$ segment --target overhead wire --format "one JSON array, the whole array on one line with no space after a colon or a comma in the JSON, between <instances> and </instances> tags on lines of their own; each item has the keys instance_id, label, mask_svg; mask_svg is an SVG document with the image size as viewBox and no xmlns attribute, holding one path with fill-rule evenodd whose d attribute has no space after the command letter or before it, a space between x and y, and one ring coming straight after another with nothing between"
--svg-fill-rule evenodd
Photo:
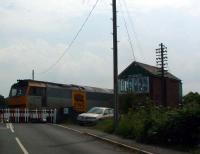
<instances>
[{"instance_id":1,"label":"overhead wire","mask_svg":"<svg viewBox=\"0 0 200 154\"><path fill-rule=\"evenodd\" d=\"M68 46L58 59L49 67L45 70L41 72L37 73L38 74L44 74L48 72L59 63L59 62L71 48L75 41L78 37L81 32L88 21L90 17L95 9L97 5L100 0L96 0L96 1L89 13L82 24L77 32L74 36L72 40L71 41Z\"/></svg>"},{"instance_id":2,"label":"overhead wire","mask_svg":"<svg viewBox=\"0 0 200 154\"><path fill-rule=\"evenodd\" d=\"M128 29L128 25L125 18L125 14L124 16L122 5L120 0L119 1L120 7L122 15L122 16L124 23L124 24L128 38L129 44L131 48L133 56L133 60L136 61L135 52L134 54L134 49L131 37Z\"/></svg>"},{"instance_id":3,"label":"overhead wire","mask_svg":"<svg viewBox=\"0 0 200 154\"><path fill-rule=\"evenodd\" d=\"M122 0L125 8L126 10L127 15L130 22L130 24L132 28L133 34L134 32L135 40L137 41L138 49L139 49L141 53L143 58L145 59L145 57L143 55L143 49L142 48L139 40L136 32L135 29L134 23L130 14L130 12L127 5L126 0Z\"/></svg>"}]
</instances>

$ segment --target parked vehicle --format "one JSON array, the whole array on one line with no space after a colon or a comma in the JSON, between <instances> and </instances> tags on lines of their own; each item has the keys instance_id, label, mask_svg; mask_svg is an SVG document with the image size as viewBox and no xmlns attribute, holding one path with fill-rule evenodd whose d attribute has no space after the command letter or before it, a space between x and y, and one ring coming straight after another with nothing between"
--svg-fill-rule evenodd
<instances>
[{"instance_id":1,"label":"parked vehicle","mask_svg":"<svg viewBox=\"0 0 200 154\"><path fill-rule=\"evenodd\" d=\"M80 125L85 124L87 124L92 123L90 124L95 124L100 120L112 117L114 116L114 112L112 108L100 107L95 107L91 108L88 112L80 114L77 116L77 120Z\"/></svg>"}]
</instances>

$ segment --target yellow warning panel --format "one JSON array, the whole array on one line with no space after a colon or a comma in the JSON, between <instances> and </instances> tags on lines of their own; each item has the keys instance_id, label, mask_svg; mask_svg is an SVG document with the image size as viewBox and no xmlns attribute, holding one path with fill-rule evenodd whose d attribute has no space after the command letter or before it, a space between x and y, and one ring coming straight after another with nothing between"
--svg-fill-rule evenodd
<instances>
[{"instance_id":1,"label":"yellow warning panel","mask_svg":"<svg viewBox=\"0 0 200 154\"><path fill-rule=\"evenodd\" d=\"M72 94L72 105L74 109L78 112L86 112L87 110L86 94L84 91L83 91L73 91Z\"/></svg>"}]
</instances>

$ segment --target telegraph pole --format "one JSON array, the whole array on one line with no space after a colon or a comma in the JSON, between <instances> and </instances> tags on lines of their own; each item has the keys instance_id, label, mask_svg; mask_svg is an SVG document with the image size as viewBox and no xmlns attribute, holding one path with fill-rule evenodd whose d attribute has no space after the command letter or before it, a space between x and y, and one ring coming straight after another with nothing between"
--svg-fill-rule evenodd
<instances>
[{"instance_id":1,"label":"telegraph pole","mask_svg":"<svg viewBox=\"0 0 200 154\"><path fill-rule=\"evenodd\" d=\"M163 106L165 106L166 108L167 104L167 97L166 82L165 76L167 69L166 71L167 65L167 47L164 46L162 42L160 45L159 43L160 48L156 49L157 59L156 57L157 64L160 68L159 72L161 73L161 98Z\"/></svg>"},{"instance_id":2,"label":"telegraph pole","mask_svg":"<svg viewBox=\"0 0 200 154\"><path fill-rule=\"evenodd\" d=\"M32 80L34 80L34 68L32 71Z\"/></svg>"},{"instance_id":3,"label":"telegraph pole","mask_svg":"<svg viewBox=\"0 0 200 154\"><path fill-rule=\"evenodd\" d=\"M118 121L119 117L118 112L118 49L117 32L117 15L116 0L112 0L112 4L113 18L113 76L114 92L114 129L116 129L118 125Z\"/></svg>"}]
</instances>

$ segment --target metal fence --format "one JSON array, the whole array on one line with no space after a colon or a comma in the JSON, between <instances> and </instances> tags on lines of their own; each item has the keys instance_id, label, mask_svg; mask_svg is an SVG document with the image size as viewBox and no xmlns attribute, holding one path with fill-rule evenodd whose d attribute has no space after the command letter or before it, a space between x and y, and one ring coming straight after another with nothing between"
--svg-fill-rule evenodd
<instances>
[{"instance_id":1,"label":"metal fence","mask_svg":"<svg viewBox=\"0 0 200 154\"><path fill-rule=\"evenodd\" d=\"M20 109L22 108L11 108L13 109L8 108L6 109L0 109L0 121L5 122L19 123L40 122L56 123L56 119L57 111L56 109L43 109L37 110L39 109L30 110L26 108Z\"/></svg>"}]
</instances>

